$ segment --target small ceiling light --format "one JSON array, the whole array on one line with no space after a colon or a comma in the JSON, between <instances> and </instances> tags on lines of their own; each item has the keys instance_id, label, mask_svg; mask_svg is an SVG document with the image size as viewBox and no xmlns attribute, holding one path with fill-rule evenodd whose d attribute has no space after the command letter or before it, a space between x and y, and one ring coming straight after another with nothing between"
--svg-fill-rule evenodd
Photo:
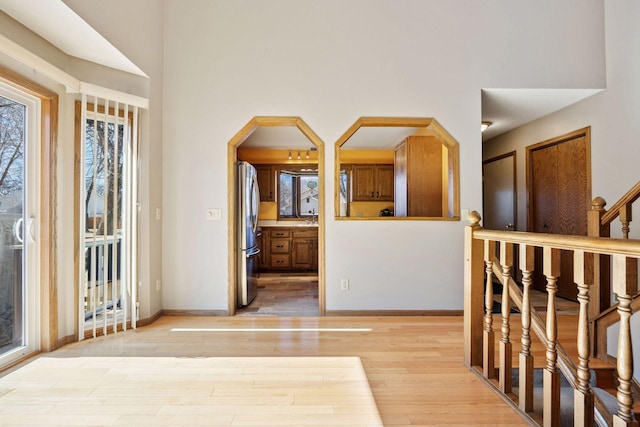
<instances>
[{"instance_id":1,"label":"small ceiling light","mask_svg":"<svg viewBox=\"0 0 640 427\"><path fill-rule=\"evenodd\" d=\"M493 122L487 121L482 121L481 126L481 132L484 132L492 123Z\"/></svg>"},{"instance_id":2,"label":"small ceiling light","mask_svg":"<svg viewBox=\"0 0 640 427\"><path fill-rule=\"evenodd\" d=\"M307 149L306 155L306 159L309 159L310 157L309 149L308 151Z\"/></svg>"},{"instance_id":3,"label":"small ceiling light","mask_svg":"<svg viewBox=\"0 0 640 427\"><path fill-rule=\"evenodd\" d=\"M292 155L291 152L289 152L288 157L289 161L290 160L292 159Z\"/></svg>"},{"instance_id":4,"label":"small ceiling light","mask_svg":"<svg viewBox=\"0 0 640 427\"><path fill-rule=\"evenodd\" d=\"M301 158L300 152L298 152L297 157L298 160L302 159Z\"/></svg>"}]
</instances>

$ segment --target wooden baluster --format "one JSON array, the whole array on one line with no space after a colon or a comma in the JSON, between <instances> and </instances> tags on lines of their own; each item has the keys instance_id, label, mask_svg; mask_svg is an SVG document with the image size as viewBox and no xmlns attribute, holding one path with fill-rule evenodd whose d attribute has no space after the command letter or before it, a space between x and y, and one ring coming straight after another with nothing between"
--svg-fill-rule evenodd
<instances>
[{"instance_id":1,"label":"wooden baluster","mask_svg":"<svg viewBox=\"0 0 640 427\"><path fill-rule=\"evenodd\" d=\"M574 426L592 427L594 424L594 398L590 384L590 373L589 362L591 350L590 345L589 316L590 286L589 282L592 277L591 268L594 255L583 251L576 250L574 253L574 280L578 287L578 300L580 305L577 338L577 347L579 359L578 371L577 373L578 387L574 392Z\"/></svg>"},{"instance_id":2,"label":"wooden baluster","mask_svg":"<svg viewBox=\"0 0 640 427\"><path fill-rule=\"evenodd\" d=\"M549 247L543 247L543 272L547 280L546 288L548 295L546 325L546 334L548 342L546 353L546 367L544 371L543 384L544 388L543 407L543 425L546 427L554 427L560 425L560 374L557 367L557 350L556 346L557 338L557 319L555 301L555 297L557 290L557 279L560 274L560 250Z\"/></svg>"},{"instance_id":3,"label":"wooden baluster","mask_svg":"<svg viewBox=\"0 0 640 427\"><path fill-rule=\"evenodd\" d=\"M534 247L524 244L519 244L519 263L522 273L523 293L522 314L521 312L522 331L521 344L522 348L519 357L519 406L522 411L527 412L533 412L533 387L534 359L530 352L531 342L530 330L531 326L531 315L530 290L532 283L532 275L534 268Z\"/></svg>"},{"instance_id":4,"label":"wooden baluster","mask_svg":"<svg viewBox=\"0 0 640 427\"><path fill-rule=\"evenodd\" d=\"M464 236L464 311L464 363L467 368L478 366L483 362L482 349L483 332L484 296L484 280L483 241L472 238L474 231L481 229L480 222L481 217L475 210L468 214L469 225L465 227Z\"/></svg>"},{"instance_id":5,"label":"wooden baluster","mask_svg":"<svg viewBox=\"0 0 640 427\"><path fill-rule=\"evenodd\" d=\"M632 206L629 202L620 209L619 213L620 219L622 226L622 233L624 239L628 239L630 230L630 223L632 220Z\"/></svg>"},{"instance_id":6,"label":"wooden baluster","mask_svg":"<svg viewBox=\"0 0 640 427\"><path fill-rule=\"evenodd\" d=\"M501 329L500 352L499 388L502 393L511 393L512 389L512 345L510 341L510 311L509 282L510 274L513 262L513 243L500 242L500 262L502 270L502 297L501 302L502 324Z\"/></svg>"},{"instance_id":7,"label":"wooden baluster","mask_svg":"<svg viewBox=\"0 0 640 427\"><path fill-rule=\"evenodd\" d=\"M483 347L483 373L486 378L495 378L495 338L493 328L493 260L496 255L496 241L484 240L484 255L486 280L485 293L485 309L484 324Z\"/></svg>"},{"instance_id":8,"label":"wooden baluster","mask_svg":"<svg viewBox=\"0 0 640 427\"><path fill-rule=\"evenodd\" d=\"M633 357L630 320L632 314L631 303L632 296L637 288L637 276L633 282L633 274L629 275L629 266L637 263L635 259L630 259L623 255L613 255L613 288L618 300L618 312L620 317L617 362L618 385L617 396L619 410L614 416L614 427L638 426L633 413L633 397L631 391L631 384L633 373Z\"/></svg>"}]
</instances>

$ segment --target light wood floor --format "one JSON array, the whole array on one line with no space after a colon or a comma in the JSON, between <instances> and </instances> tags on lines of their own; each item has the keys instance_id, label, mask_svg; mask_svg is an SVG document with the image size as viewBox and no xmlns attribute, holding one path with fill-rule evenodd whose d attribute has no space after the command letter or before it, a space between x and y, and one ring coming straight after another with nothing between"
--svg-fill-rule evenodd
<instances>
[{"instance_id":1,"label":"light wood floor","mask_svg":"<svg viewBox=\"0 0 640 427\"><path fill-rule=\"evenodd\" d=\"M377 426L477 425L506 426L527 425L520 417L463 365L463 317L295 317L237 316L233 317L162 317L151 325L135 330L72 344L41 357L43 363L55 357L60 363L57 369L29 372L30 364L0 378L0 425L180 425ZM61 374L63 365L79 363L84 367L68 378ZM231 379L224 385L215 382L226 374L243 373L249 377ZM176 377L180 360L190 369L189 374ZM212 397L222 397L222 408L212 404ZM288 365L276 366L277 372L270 371L278 358ZM372 406L365 402L369 392Z\"/></svg>"},{"instance_id":2,"label":"light wood floor","mask_svg":"<svg viewBox=\"0 0 640 427\"><path fill-rule=\"evenodd\" d=\"M462 317L318 317L317 276L306 274L299 275L261 274L257 298L234 317L164 317L152 324L137 330L69 345L53 353L45 354L23 367L0 374L0 426L105 425L176 426L180 425L229 426L341 426L528 425L462 364L463 345ZM559 301L559 314L573 314L577 304ZM533 294L534 306L544 307L546 296ZM534 351L540 364L544 362L543 348ZM515 364L520 338L513 336ZM560 331L572 341L572 333ZM519 316L514 314L513 323L519 322ZM494 324L499 326L498 314Z\"/></svg>"}]
</instances>

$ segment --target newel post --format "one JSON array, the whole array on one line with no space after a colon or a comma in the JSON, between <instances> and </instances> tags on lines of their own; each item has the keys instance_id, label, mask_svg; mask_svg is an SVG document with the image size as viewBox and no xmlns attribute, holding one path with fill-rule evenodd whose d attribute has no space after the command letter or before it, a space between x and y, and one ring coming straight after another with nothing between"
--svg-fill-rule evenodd
<instances>
[{"instance_id":1,"label":"newel post","mask_svg":"<svg viewBox=\"0 0 640 427\"><path fill-rule=\"evenodd\" d=\"M589 312L589 317L593 318L598 315L601 311L608 309L610 305L610 280L609 276L610 266L610 257L607 255L594 256L593 263L593 273L592 288ZM607 202L601 197L596 197L592 202L591 210L587 211L588 227L588 237L610 237L610 223L602 225L602 217L606 212L605 207Z\"/></svg>"},{"instance_id":2,"label":"newel post","mask_svg":"<svg viewBox=\"0 0 640 427\"><path fill-rule=\"evenodd\" d=\"M473 235L475 231L481 229L480 222L481 218L477 211L471 211L468 216L470 224L465 227L464 236L464 363L466 367L480 366L482 362L483 317L484 301L484 259L483 252L484 246L483 241L474 239Z\"/></svg>"}]
</instances>

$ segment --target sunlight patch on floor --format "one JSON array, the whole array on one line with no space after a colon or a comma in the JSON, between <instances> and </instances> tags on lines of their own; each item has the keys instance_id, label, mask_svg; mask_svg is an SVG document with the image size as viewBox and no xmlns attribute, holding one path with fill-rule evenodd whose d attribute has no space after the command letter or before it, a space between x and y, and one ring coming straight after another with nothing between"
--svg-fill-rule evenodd
<instances>
[{"instance_id":1,"label":"sunlight patch on floor","mask_svg":"<svg viewBox=\"0 0 640 427\"><path fill-rule=\"evenodd\" d=\"M221 357L185 358L163 357L86 357L54 358L42 357L0 379L0 425L47 426L105 425L172 426L186 425L219 426L383 426L361 360L356 357Z\"/></svg>"}]
</instances>

